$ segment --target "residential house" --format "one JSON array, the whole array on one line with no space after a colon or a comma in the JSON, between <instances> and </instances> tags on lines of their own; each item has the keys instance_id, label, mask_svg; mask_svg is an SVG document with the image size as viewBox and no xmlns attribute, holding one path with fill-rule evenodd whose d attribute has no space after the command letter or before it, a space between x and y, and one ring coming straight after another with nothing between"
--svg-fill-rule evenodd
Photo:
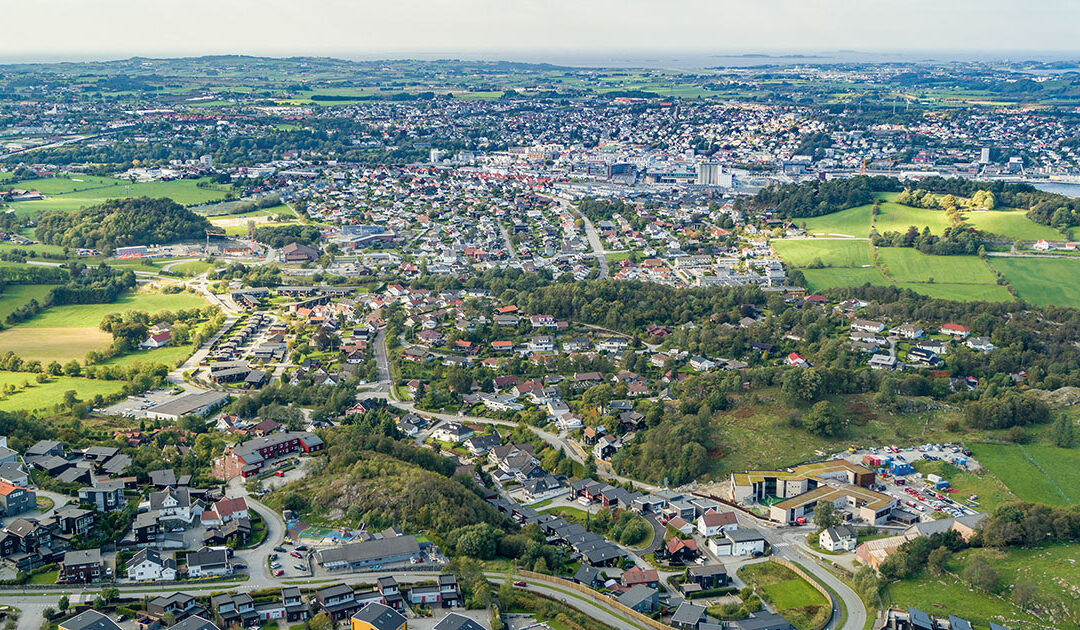
<instances>
[{"instance_id":1,"label":"residential house","mask_svg":"<svg viewBox=\"0 0 1080 630\"><path fill-rule=\"evenodd\" d=\"M851 528L845 525L840 525L823 529L819 535L819 544L823 549L834 552L845 551L855 551L857 536Z\"/></svg>"},{"instance_id":2,"label":"residential house","mask_svg":"<svg viewBox=\"0 0 1080 630\"><path fill-rule=\"evenodd\" d=\"M386 605L376 602L370 602L361 609L353 614L350 619L350 630L406 630L406 619L401 613Z\"/></svg>"},{"instance_id":3,"label":"residential house","mask_svg":"<svg viewBox=\"0 0 1080 630\"><path fill-rule=\"evenodd\" d=\"M151 549L143 548L136 552L134 556L128 560L126 567L128 579L134 581L148 581L175 580L177 576L176 564L174 559L164 557L157 551Z\"/></svg>"},{"instance_id":4,"label":"residential house","mask_svg":"<svg viewBox=\"0 0 1080 630\"><path fill-rule=\"evenodd\" d=\"M107 570L101 558L100 550L96 549L67 551L59 567L58 583L88 583L97 582L107 577Z\"/></svg>"},{"instance_id":5,"label":"residential house","mask_svg":"<svg viewBox=\"0 0 1080 630\"><path fill-rule=\"evenodd\" d=\"M187 555L187 572L189 578L229 575L232 571L226 550L218 550L207 547L202 548Z\"/></svg>"},{"instance_id":6,"label":"residential house","mask_svg":"<svg viewBox=\"0 0 1080 630\"><path fill-rule=\"evenodd\" d=\"M638 584L624 592L617 597L617 601L621 604L640 613L647 614L651 614L656 611L659 601L659 594L656 588L647 586L642 584Z\"/></svg>"},{"instance_id":7,"label":"residential house","mask_svg":"<svg viewBox=\"0 0 1080 630\"><path fill-rule=\"evenodd\" d=\"M707 538L720 535L724 532L738 527L735 512L721 512L713 510L706 512L699 516L696 522L696 529L700 535Z\"/></svg>"}]
</instances>

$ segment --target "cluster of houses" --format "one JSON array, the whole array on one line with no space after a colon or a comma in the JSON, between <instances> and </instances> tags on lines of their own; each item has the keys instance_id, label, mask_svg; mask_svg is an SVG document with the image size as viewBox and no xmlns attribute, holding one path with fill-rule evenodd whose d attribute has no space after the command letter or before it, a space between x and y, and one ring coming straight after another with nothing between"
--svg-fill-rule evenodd
<instances>
[{"instance_id":1,"label":"cluster of houses","mask_svg":"<svg viewBox=\"0 0 1080 630\"><path fill-rule=\"evenodd\" d=\"M263 362L282 362L287 354L286 334L287 325L275 321L268 313L256 312L250 315L242 326L233 325L233 329L222 332L212 347L209 356L208 380L215 383L233 383L245 380L252 369L248 365L248 359ZM258 344L253 343L260 339Z\"/></svg>"},{"instance_id":2,"label":"cluster of houses","mask_svg":"<svg viewBox=\"0 0 1080 630\"><path fill-rule=\"evenodd\" d=\"M870 304L853 298L839 304L839 311L851 318L850 327L850 338L853 349L871 355L868 363L873 369L902 370L907 366L933 368L941 367L945 362L941 357L947 354L952 344L961 344L975 351L988 352L995 348L988 337L972 336L970 328L957 323L945 323L938 328L939 338L932 338L925 329L916 324L904 323L888 328L884 322L859 318L855 316L858 310ZM903 362L894 349L897 341L908 345Z\"/></svg>"}]
</instances>

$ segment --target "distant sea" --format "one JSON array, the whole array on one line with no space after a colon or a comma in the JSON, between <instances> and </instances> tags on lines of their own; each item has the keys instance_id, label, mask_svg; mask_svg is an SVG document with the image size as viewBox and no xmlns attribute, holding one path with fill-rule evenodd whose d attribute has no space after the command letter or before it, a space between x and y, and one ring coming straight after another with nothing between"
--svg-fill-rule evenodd
<instances>
[{"instance_id":1,"label":"distant sea","mask_svg":"<svg viewBox=\"0 0 1080 630\"><path fill-rule=\"evenodd\" d=\"M1032 184L1038 189L1047 192L1059 194L1074 198L1080 198L1080 183L1046 182L1042 182Z\"/></svg>"}]
</instances>

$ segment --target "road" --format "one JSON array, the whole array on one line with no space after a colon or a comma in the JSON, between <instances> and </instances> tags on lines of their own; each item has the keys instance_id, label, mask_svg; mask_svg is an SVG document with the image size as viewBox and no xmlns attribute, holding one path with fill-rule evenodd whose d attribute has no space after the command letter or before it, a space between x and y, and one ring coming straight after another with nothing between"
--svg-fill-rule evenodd
<instances>
[{"instance_id":1,"label":"road","mask_svg":"<svg viewBox=\"0 0 1080 630\"><path fill-rule=\"evenodd\" d=\"M604 279L609 277L609 265L606 257L606 253L598 234L593 224L589 218L575 208L566 200L559 197L548 197L557 202L577 218L580 218L583 222L587 238L599 265L599 273L596 279Z\"/></svg>"}]
</instances>

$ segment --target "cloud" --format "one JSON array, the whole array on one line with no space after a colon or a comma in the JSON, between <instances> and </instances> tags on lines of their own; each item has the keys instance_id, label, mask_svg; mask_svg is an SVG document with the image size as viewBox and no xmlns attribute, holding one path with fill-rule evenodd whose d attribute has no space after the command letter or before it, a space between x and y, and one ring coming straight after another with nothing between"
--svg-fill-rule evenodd
<instances>
[{"instance_id":1,"label":"cloud","mask_svg":"<svg viewBox=\"0 0 1080 630\"><path fill-rule=\"evenodd\" d=\"M530 57L588 55L602 59L605 54L669 52L714 53L756 51L812 51L846 49L908 51L1077 51L1073 30L1080 21L1080 3L1063 0L749 0L293 0L188 0L180 4L145 0L53 0L49 2L0 0L0 12L7 26L0 42L0 57L24 59L45 58L102 58L136 55L244 54L366 56L438 55Z\"/></svg>"}]
</instances>

